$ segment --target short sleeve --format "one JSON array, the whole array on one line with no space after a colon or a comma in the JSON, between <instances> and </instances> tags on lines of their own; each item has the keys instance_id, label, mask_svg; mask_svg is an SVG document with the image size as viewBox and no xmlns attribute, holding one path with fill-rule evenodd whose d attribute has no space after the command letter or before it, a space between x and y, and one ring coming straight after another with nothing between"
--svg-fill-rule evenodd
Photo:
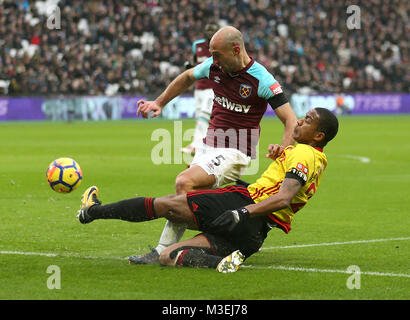
<instances>
[{"instance_id":1,"label":"short sleeve","mask_svg":"<svg viewBox=\"0 0 410 320\"><path fill-rule=\"evenodd\" d=\"M285 166L286 178L295 178L300 182L302 186L309 180L311 175L314 170L314 163L312 151L302 146L298 145L298 146L291 150L286 157L286 162Z\"/></svg>"},{"instance_id":2,"label":"short sleeve","mask_svg":"<svg viewBox=\"0 0 410 320\"><path fill-rule=\"evenodd\" d=\"M255 61L248 71L252 76L259 80L258 91L258 96L268 101L269 100L283 92L281 86L271 73L262 65Z\"/></svg>"},{"instance_id":3,"label":"short sleeve","mask_svg":"<svg viewBox=\"0 0 410 320\"><path fill-rule=\"evenodd\" d=\"M213 57L210 57L204 61L200 64L195 67L194 70L194 76L198 81L198 79L209 78L210 70L210 68L213 63Z\"/></svg>"}]
</instances>

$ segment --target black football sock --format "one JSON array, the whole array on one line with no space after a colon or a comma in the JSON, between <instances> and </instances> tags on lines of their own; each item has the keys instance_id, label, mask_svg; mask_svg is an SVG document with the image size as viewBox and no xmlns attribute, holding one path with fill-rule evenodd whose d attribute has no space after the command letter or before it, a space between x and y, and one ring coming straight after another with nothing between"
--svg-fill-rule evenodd
<instances>
[{"instance_id":1,"label":"black football sock","mask_svg":"<svg viewBox=\"0 0 410 320\"><path fill-rule=\"evenodd\" d=\"M155 198L138 197L117 202L105 205L95 205L89 208L87 212L92 218L97 219L119 219L131 222L139 222L151 220L157 218L154 207Z\"/></svg>"},{"instance_id":2,"label":"black football sock","mask_svg":"<svg viewBox=\"0 0 410 320\"><path fill-rule=\"evenodd\" d=\"M209 248L191 247L181 247L176 250L170 254L170 258L175 258L179 251L181 252L177 259L175 266L179 266L199 268L216 268L223 257L213 255Z\"/></svg>"}]
</instances>

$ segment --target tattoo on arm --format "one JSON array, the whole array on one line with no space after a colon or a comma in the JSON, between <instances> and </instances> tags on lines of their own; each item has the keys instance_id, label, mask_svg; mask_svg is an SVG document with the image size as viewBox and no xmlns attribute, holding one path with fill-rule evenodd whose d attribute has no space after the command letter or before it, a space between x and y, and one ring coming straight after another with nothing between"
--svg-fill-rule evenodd
<instances>
[{"instance_id":1,"label":"tattoo on arm","mask_svg":"<svg viewBox=\"0 0 410 320\"><path fill-rule=\"evenodd\" d=\"M293 199L301 188L303 186L302 185L297 179L291 178L285 178L280 188L281 191L283 191L288 194L290 199Z\"/></svg>"}]
</instances>

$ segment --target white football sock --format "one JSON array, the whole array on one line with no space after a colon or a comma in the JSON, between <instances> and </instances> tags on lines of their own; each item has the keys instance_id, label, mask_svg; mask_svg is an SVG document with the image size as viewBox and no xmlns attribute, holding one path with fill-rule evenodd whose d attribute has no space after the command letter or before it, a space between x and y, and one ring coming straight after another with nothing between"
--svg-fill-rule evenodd
<instances>
[{"instance_id":1,"label":"white football sock","mask_svg":"<svg viewBox=\"0 0 410 320\"><path fill-rule=\"evenodd\" d=\"M159 254L167 247L178 242L182 237L186 229L186 225L184 224L177 224L170 221L167 221L160 238L158 245L156 249Z\"/></svg>"}]
</instances>

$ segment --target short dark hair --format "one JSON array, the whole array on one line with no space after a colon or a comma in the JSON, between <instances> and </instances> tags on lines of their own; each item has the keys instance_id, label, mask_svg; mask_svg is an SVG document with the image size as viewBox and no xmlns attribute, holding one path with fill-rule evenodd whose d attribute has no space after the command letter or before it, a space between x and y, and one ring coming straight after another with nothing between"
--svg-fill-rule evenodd
<instances>
[{"instance_id":1,"label":"short dark hair","mask_svg":"<svg viewBox=\"0 0 410 320\"><path fill-rule=\"evenodd\" d=\"M319 117L319 121L317 129L317 131L324 132L325 136L323 140L323 146L324 146L331 140L335 137L338 131L339 123L337 117L329 110L325 108L315 108L315 111L318 113Z\"/></svg>"}]
</instances>

